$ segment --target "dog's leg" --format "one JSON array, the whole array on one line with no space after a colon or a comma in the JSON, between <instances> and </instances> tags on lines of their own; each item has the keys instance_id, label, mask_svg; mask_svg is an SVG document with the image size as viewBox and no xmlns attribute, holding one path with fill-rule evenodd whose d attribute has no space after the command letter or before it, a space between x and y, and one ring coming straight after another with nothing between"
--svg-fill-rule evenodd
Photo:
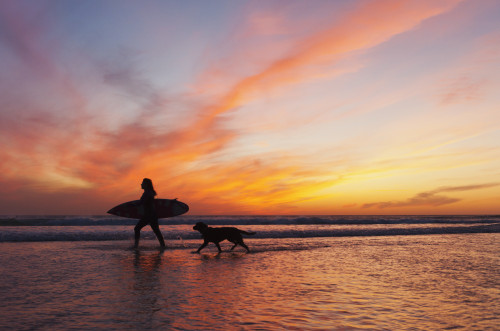
<instances>
[{"instance_id":1,"label":"dog's leg","mask_svg":"<svg viewBox=\"0 0 500 331\"><path fill-rule=\"evenodd\" d=\"M216 247L217 246L219 253L222 252L221 248L219 244L220 243L215 242Z\"/></svg>"},{"instance_id":2,"label":"dog's leg","mask_svg":"<svg viewBox=\"0 0 500 331\"><path fill-rule=\"evenodd\" d=\"M234 243L234 244L230 250L232 251L238 244L239 243Z\"/></svg>"},{"instance_id":3,"label":"dog's leg","mask_svg":"<svg viewBox=\"0 0 500 331\"><path fill-rule=\"evenodd\" d=\"M208 245L208 243L206 240L198 249L196 252L197 253L199 253L202 249Z\"/></svg>"},{"instance_id":4,"label":"dog's leg","mask_svg":"<svg viewBox=\"0 0 500 331\"><path fill-rule=\"evenodd\" d=\"M239 244L247 250L247 252L250 252L249 248L245 245L243 241L242 240Z\"/></svg>"}]
</instances>

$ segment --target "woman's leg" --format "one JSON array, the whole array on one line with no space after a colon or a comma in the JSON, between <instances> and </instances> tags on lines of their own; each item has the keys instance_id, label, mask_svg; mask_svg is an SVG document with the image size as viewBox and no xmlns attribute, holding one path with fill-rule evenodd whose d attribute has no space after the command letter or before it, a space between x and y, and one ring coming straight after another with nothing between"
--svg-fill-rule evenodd
<instances>
[{"instance_id":1,"label":"woman's leg","mask_svg":"<svg viewBox=\"0 0 500 331\"><path fill-rule=\"evenodd\" d=\"M142 228L148 224L148 222L142 219L141 218L137 224L134 229L135 235L135 242L134 247L138 247L140 238L140 232Z\"/></svg>"},{"instance_id":2,"label":"woman's leg","mask_svg":"<svg viewBox=\"0 0 500 331\"><path fill-rule=\"evenodd\" d=\"M159 242L161 247L165 247L165 244L164 239L161 232L159 228L158 220L156 219L157 220L152 220L150 223L150 225L157 238Z\"/></svg>"}]
</instances>

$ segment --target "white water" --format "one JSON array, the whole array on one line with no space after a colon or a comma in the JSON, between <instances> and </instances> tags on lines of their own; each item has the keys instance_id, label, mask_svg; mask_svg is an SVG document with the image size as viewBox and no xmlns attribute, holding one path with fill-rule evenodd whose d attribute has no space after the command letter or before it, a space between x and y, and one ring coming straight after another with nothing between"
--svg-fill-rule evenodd
<instances>
[{"instance_id":1,"label":"white water","mask_svg":"<svg viewBox=\"0 0 500 331\"><path fill-rule=\"evenodd\" d=\"M186 240L199 238L199 233L191 229L198 220L214 226L235 226L244 230L257 232L254 238L299 238L406 235L439 234L470 233L491 233L500 232L500 217L494 216L320 216L233 216L229 217L197 216L185 216L160 220L160 226L164 236L167 240L181 239ZM133 227L137 220L115 217L81 217L70 216L48 217L38 216L34 217L21 217L0 219L0 242L67 241L95 241L130 240L133 236ZM143 238L148 239L154 238L148 227L143 230Z\"/></svg>"}]
</instances>

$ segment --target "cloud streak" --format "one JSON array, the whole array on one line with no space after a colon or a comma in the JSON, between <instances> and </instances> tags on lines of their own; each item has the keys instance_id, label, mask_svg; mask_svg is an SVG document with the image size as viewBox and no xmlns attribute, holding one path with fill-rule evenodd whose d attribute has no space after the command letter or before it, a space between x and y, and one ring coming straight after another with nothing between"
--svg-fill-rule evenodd
<instances>
[{"instance_id":1,"label":"cloud streak","mask_svg":"<svg viewBox=\"0 0 500 331\"><path fill-rule=\"evenodd\" d=\"M275 60L260 71L242 79L234 85L210 112L209 118L216 116L240 106L258 91L268 91L280 86L305 80L318 75L318 70L322 71L325 63L333 64L351 52L368 49L384 42L397 35L413 28L424 20L449 10L460 1L421 1L413 5L403 4L399 1L384 1L365 2L348 14L339 22L335 22L332 26L296 42L288 53ZM311 73L310 66L317 66Z\"/></svg>"},{"instance_id":2,"label":"cloud streak","mask_svg":"<svg viewBox=\"0 0 500 331\"><path fill-rule=\"evenodd\" d=\"M410 207L415 207L426 206L437 207L458 202L462 199L441 195L441 193L456 192L485 189L495 187L500 185L500 183L492 183L490 184L482 184L461 186L449 187L443 187L430 191L419 193L409 199L397 201L390 201L370 203L363 204L361 208L376 208L383 209L387 208Z\"/></svg>"}]
</instances>

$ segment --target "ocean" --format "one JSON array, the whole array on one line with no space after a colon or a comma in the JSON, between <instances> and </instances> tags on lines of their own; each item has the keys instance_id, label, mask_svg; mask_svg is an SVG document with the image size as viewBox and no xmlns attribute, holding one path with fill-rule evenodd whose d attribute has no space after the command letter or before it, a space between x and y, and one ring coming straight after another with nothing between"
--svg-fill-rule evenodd
<instances>
[{"instance_id":1,"label":"ocean","mask_svg":"<svg viewBox=\"0 0 500 331\"><path fill-rule=\"evenodd\" d=\"M182 216L159 221L167 244L167 249L161 250L150 228L143 228L139 249L132 249L135 220L108 216L40 216L10 217L0 218L0 329L19 330L328 330L498 330L500 305L500 216ZM221 255L212 243L199 254L193 253L202 242L200 234L191 228L198 220L213 226L235 226L243 230L256 232L255 236L244 236L251 253L238 246L230 252L231 242L223 242Z\"/></svg>"}]
</instances>

